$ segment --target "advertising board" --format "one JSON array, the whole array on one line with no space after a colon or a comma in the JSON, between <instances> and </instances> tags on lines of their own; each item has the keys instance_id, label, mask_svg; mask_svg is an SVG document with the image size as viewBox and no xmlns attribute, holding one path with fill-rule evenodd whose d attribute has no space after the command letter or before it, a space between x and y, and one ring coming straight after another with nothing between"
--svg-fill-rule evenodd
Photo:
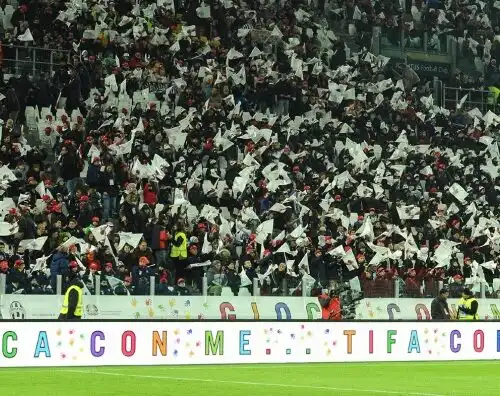
<instances>
[{"instance_id":1,"label":"advertising board","mask_svg":"<svg viewBox=\"0 0 500 396\"><path fill-rule=\"evenodd\" d=\"M389 361L468 360L498 359L500 355L500 331L497 322L330 322L314 321L302 322L289 321L271 322L264 321L242 322L221 321L189 322L146 322L140 321L110 322L83 321L79 322L5 321L0 323L0 367L17 367L137 365L237 364L265 363L344 362Z\"/></svg>"}]
</instances>

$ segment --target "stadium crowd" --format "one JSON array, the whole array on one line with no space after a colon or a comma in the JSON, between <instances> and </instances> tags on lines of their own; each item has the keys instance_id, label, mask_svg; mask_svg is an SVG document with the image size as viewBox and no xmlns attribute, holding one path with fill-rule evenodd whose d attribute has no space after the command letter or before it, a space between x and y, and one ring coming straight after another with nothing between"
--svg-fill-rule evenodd
<instances>
[{"instance_id":1,"label":"stadium crowd","mask_svg":"<svg viewBox=\"0 0 500 396\"><path fill-rule=\"evenodd\" d=\"M203 3L188 1L65 1L23 0L9 17L4 15L4 43L23 43L72 52L69 64L34 81L25 74L1 81L2 142L0 148L1 175L0 273L6 274L8 293L55 293L58 275L63 276L63 287L71 277L81 277L91 293L99 274L101 294L148 294L152 278L158 294L201 294L206 275L209 295L218 295L228 286L235 295L258 279L261 295L301 294L305 284L315 293L338 282L358 278L366 297L393 297L396 280L405 296L416 297L436 293L438 280L449 286L453 296L466 283L487 285L492 296L498 273L500 180L498 171L500 155L496 139L500 119L492 109L485 114L461 101L453 110L434 105L431 84L403 64L391 64L387 58L369 53L372 23L393 27L405 12L394 2L343 1L310 5L296 1L281 1L274 4L225 0ZM482 34L480 58L492 69L499 54L492 14L487 25L484 12L458 2L448 9L440 1L415 2L411 9L415 21L431 29L454 29L467 40ZM339 25L356 35L361 51L353 53L330 27Z\"/></svg>"}]
</instances>

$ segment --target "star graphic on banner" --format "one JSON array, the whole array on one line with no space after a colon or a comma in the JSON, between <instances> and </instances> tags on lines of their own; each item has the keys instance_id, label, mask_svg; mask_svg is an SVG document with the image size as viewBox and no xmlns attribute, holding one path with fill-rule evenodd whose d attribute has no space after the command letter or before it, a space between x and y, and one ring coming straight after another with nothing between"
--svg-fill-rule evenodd
<instances>
[{"instance_id":1,"label":"star graphic on banner","mask_svg":"<svg viewBox=\"0 0 500 396\"><path fill-rule=\"evenodd\" d=\"M180 334L180 330L178 329L177 328L174 332L175 335L179 335Z\"/></svg>"},{"instance_id":2,"label":"star graphic on banner","mask_svg":"<svg viewBox=\"0 0 500 396\"><path fill-rule=\"evenodd\" d=\"M202 320L205 319L204 315L202 314L198 314L198 320Z\"/></svg>"},{"instance_id":3,"label":"star graphic on banner","mask_svg":"<svg viewBox=\"0 0 500 396\"><path fill-rule=\"evenodd\" d=\"M308 337L311 337L312 336L312 332L310 331L308 331L307 334Z\"/></svg>"},{"instance_id":4,"label":"star graphic on banner","mask_svg":"<svg viewBox=\"0 0 500 396\"><path fill-rule=\"evenodd\" d=\"M177 344L180 344L180 338L177 338L176 341Z\"/></svg>"},{"instance_id":5,"label":"star graphic on banner","mask_svg":"<svg viewBox=\"0 0 500 396\"><path fill-rule=\"evenodd\" d=\"M295 339L295 334L291 333L293 334L290 334L290 337L293 339Z\"/></svg>"},{"instance_id":6,"label":"star graphic on banner","mask_svg":"<svg viewBox=\"0 0 500 396\"><path fill-rule=\"evenodd\" d=\"M69 334L72 335L76 332L74 331L76 330L72 329L70 331L69 329Z\"/></svg>"},{"instance_id":7,"label":"star graphic on banner","mask_svg":"<svg viewBox=\"0 0 500 396\"><path fill-rule=\"evenodd\" d=\"M429 342L428 338L427 340L426 338L424 341L425 344L428 344Z\"/></svg>"},{"instance_id":8,"label":"star graphic on banner","mask_svg":"<svg viewBox=\"0 0 500 396\"><path fill-rule=\"evenodd\" d=\"M169 304L171 308L175 306L176 304L176 300L174 299L170 299L169 302Z\"/></svg>"},{"instance_id":9,"label":"star graphic on banner","mask_svg":"<svg viewBox=\"0 0 500 396\"><path fill-rule=\"evenodd\" d=\"M174 350L174 356L178 356L178 351L176 350Z\"/></svg>"},{"instance_id":10,"label":"star graphic on banner","mask_svg":"<svg viewBox=\"0 0 500 396\"><path fill-rule=\"evenodd\" d=\"M200 347L201 346L201 342L199 341L196 342L196 347Z\"/></svg>"},{"instance_id":11,"label":"star graphic on banner","mask_svg":"<svg viewBox=\"0 0 500 396\"><path fill-rule=\"evenodd\" d=\"M331 355L331 351L332 353L331 349L328 349L326 352L326 353L328 356Z\"/></svg>"},{"instance_id":12,"label":"star graphic on banner","mask_svg":"<svg viewBox=\"0 0 500 396\"><path fill-rule=\"evenodd\" d=\"M150 306L152 303L152 301L149 297L145 302L146 306Z\"/></svg>"},{"instance_id":13,"label":"star graphic on banner","mask_svg":"<svg viewBox=\"0 0 500 396\"><path fill-rule=\"evenodd\" d=\"M329 343L325 341L324 344L324 346L327 346L328 344Z\"/></svg>"},{"instance_id":14,"label":"star graphic on banner","mask_svg":"<svg viewBox=\"0 0 500 396\"><path fill-rule=\"evenodd\" d=\"M489 320L490 318L490 316L489 315L485 315L485 320Z\"/></svg>"},{"instance_id":15,"label":"star graphic on banner","mask_svg":"<svg viewBox=\"0 0 500 396\"><path fill-rule=\"evenodd\" d=\"M371 303L370 302L366 302L366 307L369 308L371 307Z\"/></svg>"},{"instance_id":16,"label":"star graphic on banner","mask_svg":"<svg viewBox=\"0 0 500 396\"><path fill-rule=\"evenodd\" d=\"M282 332L280 329L278 330L277 331L278 334L282 334Z\"/></svg>"},{"instance_id":17,"label":"star graphic on banner","mask_svg":"<svg viewBox=\"0 0 500 396\"><path fill-rule=\"evenodd\" d=\"M324 332L325 334L329 334L330 330L329 329L325 329Z\"/></svg>"},{"instance_id":18,"label":"star graphic on banner","mask_svg":"<svg viewBox=\"0 0 500 396\"><path fill-rule=\"evenodd\" d=\"M267 335L268 332L267 329L262 330L265 332L263 333Z\"/></svg>"},{"instance_id":19,"label":"star graphic on banner","mask_svg":"<svg viewBox=\"0 0 500 396\"><path fill-rule=\"evenodd\" d=\"M209 304L208 303L204 303L203 306L206 310L209 306Z\"/></svg>"},{"instance_id":20,"label":"star graphic on banner","mask_svg":"<svg viewBox=\"0 0 500 396\"><path fill-rule=\"evenodd\" d=\"M425 328L424 330L424 334L428 334L429 333L429 329Z\"/></svg>"},{"instance_id":21,"label":"star graphic on banner","mask_svg":"<svg viewBox=\"0 0 500 396\"><path fill-rule=\"evenodd\" d=\"M56 335L59 336L62 334L62 330L60 329L59 328L56 332Z\"/></svg>"},{"instance_id":22,"label":"star graphic on banner","mask_svg":"<svg viewBox=\"0 0 500 396\"><path fill-rule=\"evenodd\" d=\"M72 346L73 346L75 341L74 340L73 338L69 340L69 345Z\"/></svg>"},{"instance_id":23,"label":"star graphic on banner","mask_svg":"<svg viewBox=\"0 0 500 396\"><path fill-rule=\"evenodd\" d=\"M333 346L336 346L337 345L337 341L335 339L332 343Z\"/></svg>"},{"instance_id":24,"label":"star graphic on banner","mask_svg":"<svg viewBox=\"0 0 500 396\"><path fill-rule=\"evenodd\" d=\"M190 343L188 342L187 341L185 345L187 349L188 348L190 347Z\"/></svg>"},{"instance_id":25,"label":"star graphic on banner","mask_svg":"<svg viewBox=\"0 0 500 396\"><path fill-rule=\"evenodd\" d=\"M60 340L57 344L57 347L61 347L62 346L62 342Z\"/></svg>"},{"instance_id":26,"label":"star graphic on banner","mask_svg":"<svg viewBox=\"0 0 500 396\"><path fill-rule=\"evenodd\" d=\"M189 329L188 331L187 329L187 334L190 335L191 335L193 331L191 330L193 329Z\"/></svg>"},{"instance_id":27,"label":"star graphic on banner","mask_svg":"<svg viewBox=\"0 0 500 396\"><path fill-rule=\"evenodd\" d=\"M436 329L438 328L434 329L434 333L437 334L438 333L438 329Z\"/></svg>"},{"instance_id":28,"label":"star graphic on banner","mask_svg":"<svg viewBox=\"0 0 500 396\"><path fill-rule=\"evenodd\" d=\"M67 355L63 353L61 353L60 357L62 358L60 359L64 359L62 360L66 359Z\"/></svg>"},{"instance_id":29,"label":"star graphic on banner","mask_svg":"<svg viewBox=\"0 0 500 396\"><path fill-rule=\"evenodd\" d=\"M186 300L184 304L186 306L184 307L189 307L191 305L190 300Z\"/></svg>"},{"instance_id":30,"label":"star graphic on banner","mask_svg":"<svg viewBox=\"0 0 500 396\"><path fill-rule=\"evenodd\" d=\"M301 329L304 329L305 327L306 326L302 324L301 327Z\"/></svg>"},{"instance_id":31,"label":"star graphic on banner","mask_svg":"<svg viewBox=\"0 0 500 396\"><path fill-rule=\"evenodd\" d=\"M194 356L194 352L192 351L189 352L189 357L193 357Z\"/></svg>"}]
</instances>

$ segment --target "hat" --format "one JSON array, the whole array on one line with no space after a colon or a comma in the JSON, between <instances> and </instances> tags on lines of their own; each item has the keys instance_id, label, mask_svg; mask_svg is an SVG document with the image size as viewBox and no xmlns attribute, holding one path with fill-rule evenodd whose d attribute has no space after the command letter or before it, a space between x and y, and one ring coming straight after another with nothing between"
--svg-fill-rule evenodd
<instances>
[{"instance_id":1,"label":"hat","mask_svg":"<svg viewBox=\"0 0 500 396\"><path fill-rule=\"evenodd\" d=\"M94 157L92 161L92 163L99 162L100 162L100 158L98 157Z\"/></svg>"},{"instance_id":2,"label":"hat","mask_svg":"<svg viewBox=\"0 0 500 396\"><path fill-rule=\"evenodd\" d=\"M444 294L449 292L450 291L446 288L442 288L439 292L439 294Z\"/></svg>"},{"instance_id":3,"label":"hat","mask_svg":"<svg viewBox=\"0 0 500 396\"><path fill-rule=\"evenodd\" d=\"M95 216L93 217L92 218L92 222L99 222L100 221L99 217Z\"/></svg>"},{"instance_id":4,"label":"hat","mask_svg":"<svg viewBox=\"0 0 500 396\"><path fill-rule=\"evenodd\" d=\"M98 264L94 262L92 262L89 267L90 270L96 270L96 272L99 268Z\"/></svg>"},{"instance_id":5,"label":"hat","mask_svg":"<svg viewBox=\"0 0 500 396\"><path fill-rule=\"evenodd\" d=\"M18 259L17 261L16 259L14 266L17 266L15 267L19 266L24 265L24 261L22 259Z\"/></svg>"},{"instance_id":6,"label":"hat","mask_svg":"<svg viewBox=\"0 0 500 396\"><path fill-rule=\"evenodd\" d=\"M105 267L111 267L112 269L113 265L111 262L107 262L106 264L105 262Z\"/></svg>"},{"instance_id":7,"label":"hat","mask_svg":"<svg viewBox=\"0 0 500 396\"><path fill-rule=\"evenodd\" d=\"M464 294L468 296L473 296L473 294L471 290L467 288L464 288L462 292Z\"/></svg>"},{"instance_id":8,"label":"hat","mask_svg":"<svg viewBox=\"0 0 500 396\"><path fill-rule=\"evenodd\" d=\"M80 198L80 202L87 202L89 199L89 197L85 195L82 195Z\"/></svg>"},{"instance_id":9,"label":"hat","mask_svg":"<svg viewBox=\"0 0 500 396\"><path fill-rule=\"evenodd\" d=\"M183 278L179 278L177 282L178 286L180 283L185 283L185 279Z\"/></svg>"},{"instance_id":10,"label":"hat","mask_svg":"<svg viewBox=\"0 0 500 396\"><path fill-rule=\"evenodd\" d=\"M150 263L147 257L145 256L141 256L139 259L139 264L143 264L146 265Z\"/></svg>"},{"instance_id":11,"label":"hat","mask_svg":"<svg viewBox=\"0 0 500 396\"><path fill-rule=\"evenodd\" d=\"M69 268L76 268L78 267L78 263L75 261L71 261L69 264Z\"/></svg>"}]
</instances>

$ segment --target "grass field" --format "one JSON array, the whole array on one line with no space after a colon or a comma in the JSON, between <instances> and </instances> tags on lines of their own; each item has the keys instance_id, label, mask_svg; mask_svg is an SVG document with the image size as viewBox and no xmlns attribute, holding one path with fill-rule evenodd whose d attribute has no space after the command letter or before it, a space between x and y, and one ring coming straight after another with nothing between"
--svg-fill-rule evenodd
<instances>
[{"instance_id":1,"label":"grass field","mask_svg":"<svg viewBox=\"0 0 500 396\"><path fill-rule=\"evenodd\" d=\"M0 395L5 396L84 396L104 395L137 396L147 395L178 396L184 395L195 396L270 396L395 395L435 396L448 395L460 396L500 395L498 382L500 363L491 361L479 362L409 363L318 364L268 365L180 366L61 368L34 369L26 368L0 368Z\"/></svg>"}]
</instances>

